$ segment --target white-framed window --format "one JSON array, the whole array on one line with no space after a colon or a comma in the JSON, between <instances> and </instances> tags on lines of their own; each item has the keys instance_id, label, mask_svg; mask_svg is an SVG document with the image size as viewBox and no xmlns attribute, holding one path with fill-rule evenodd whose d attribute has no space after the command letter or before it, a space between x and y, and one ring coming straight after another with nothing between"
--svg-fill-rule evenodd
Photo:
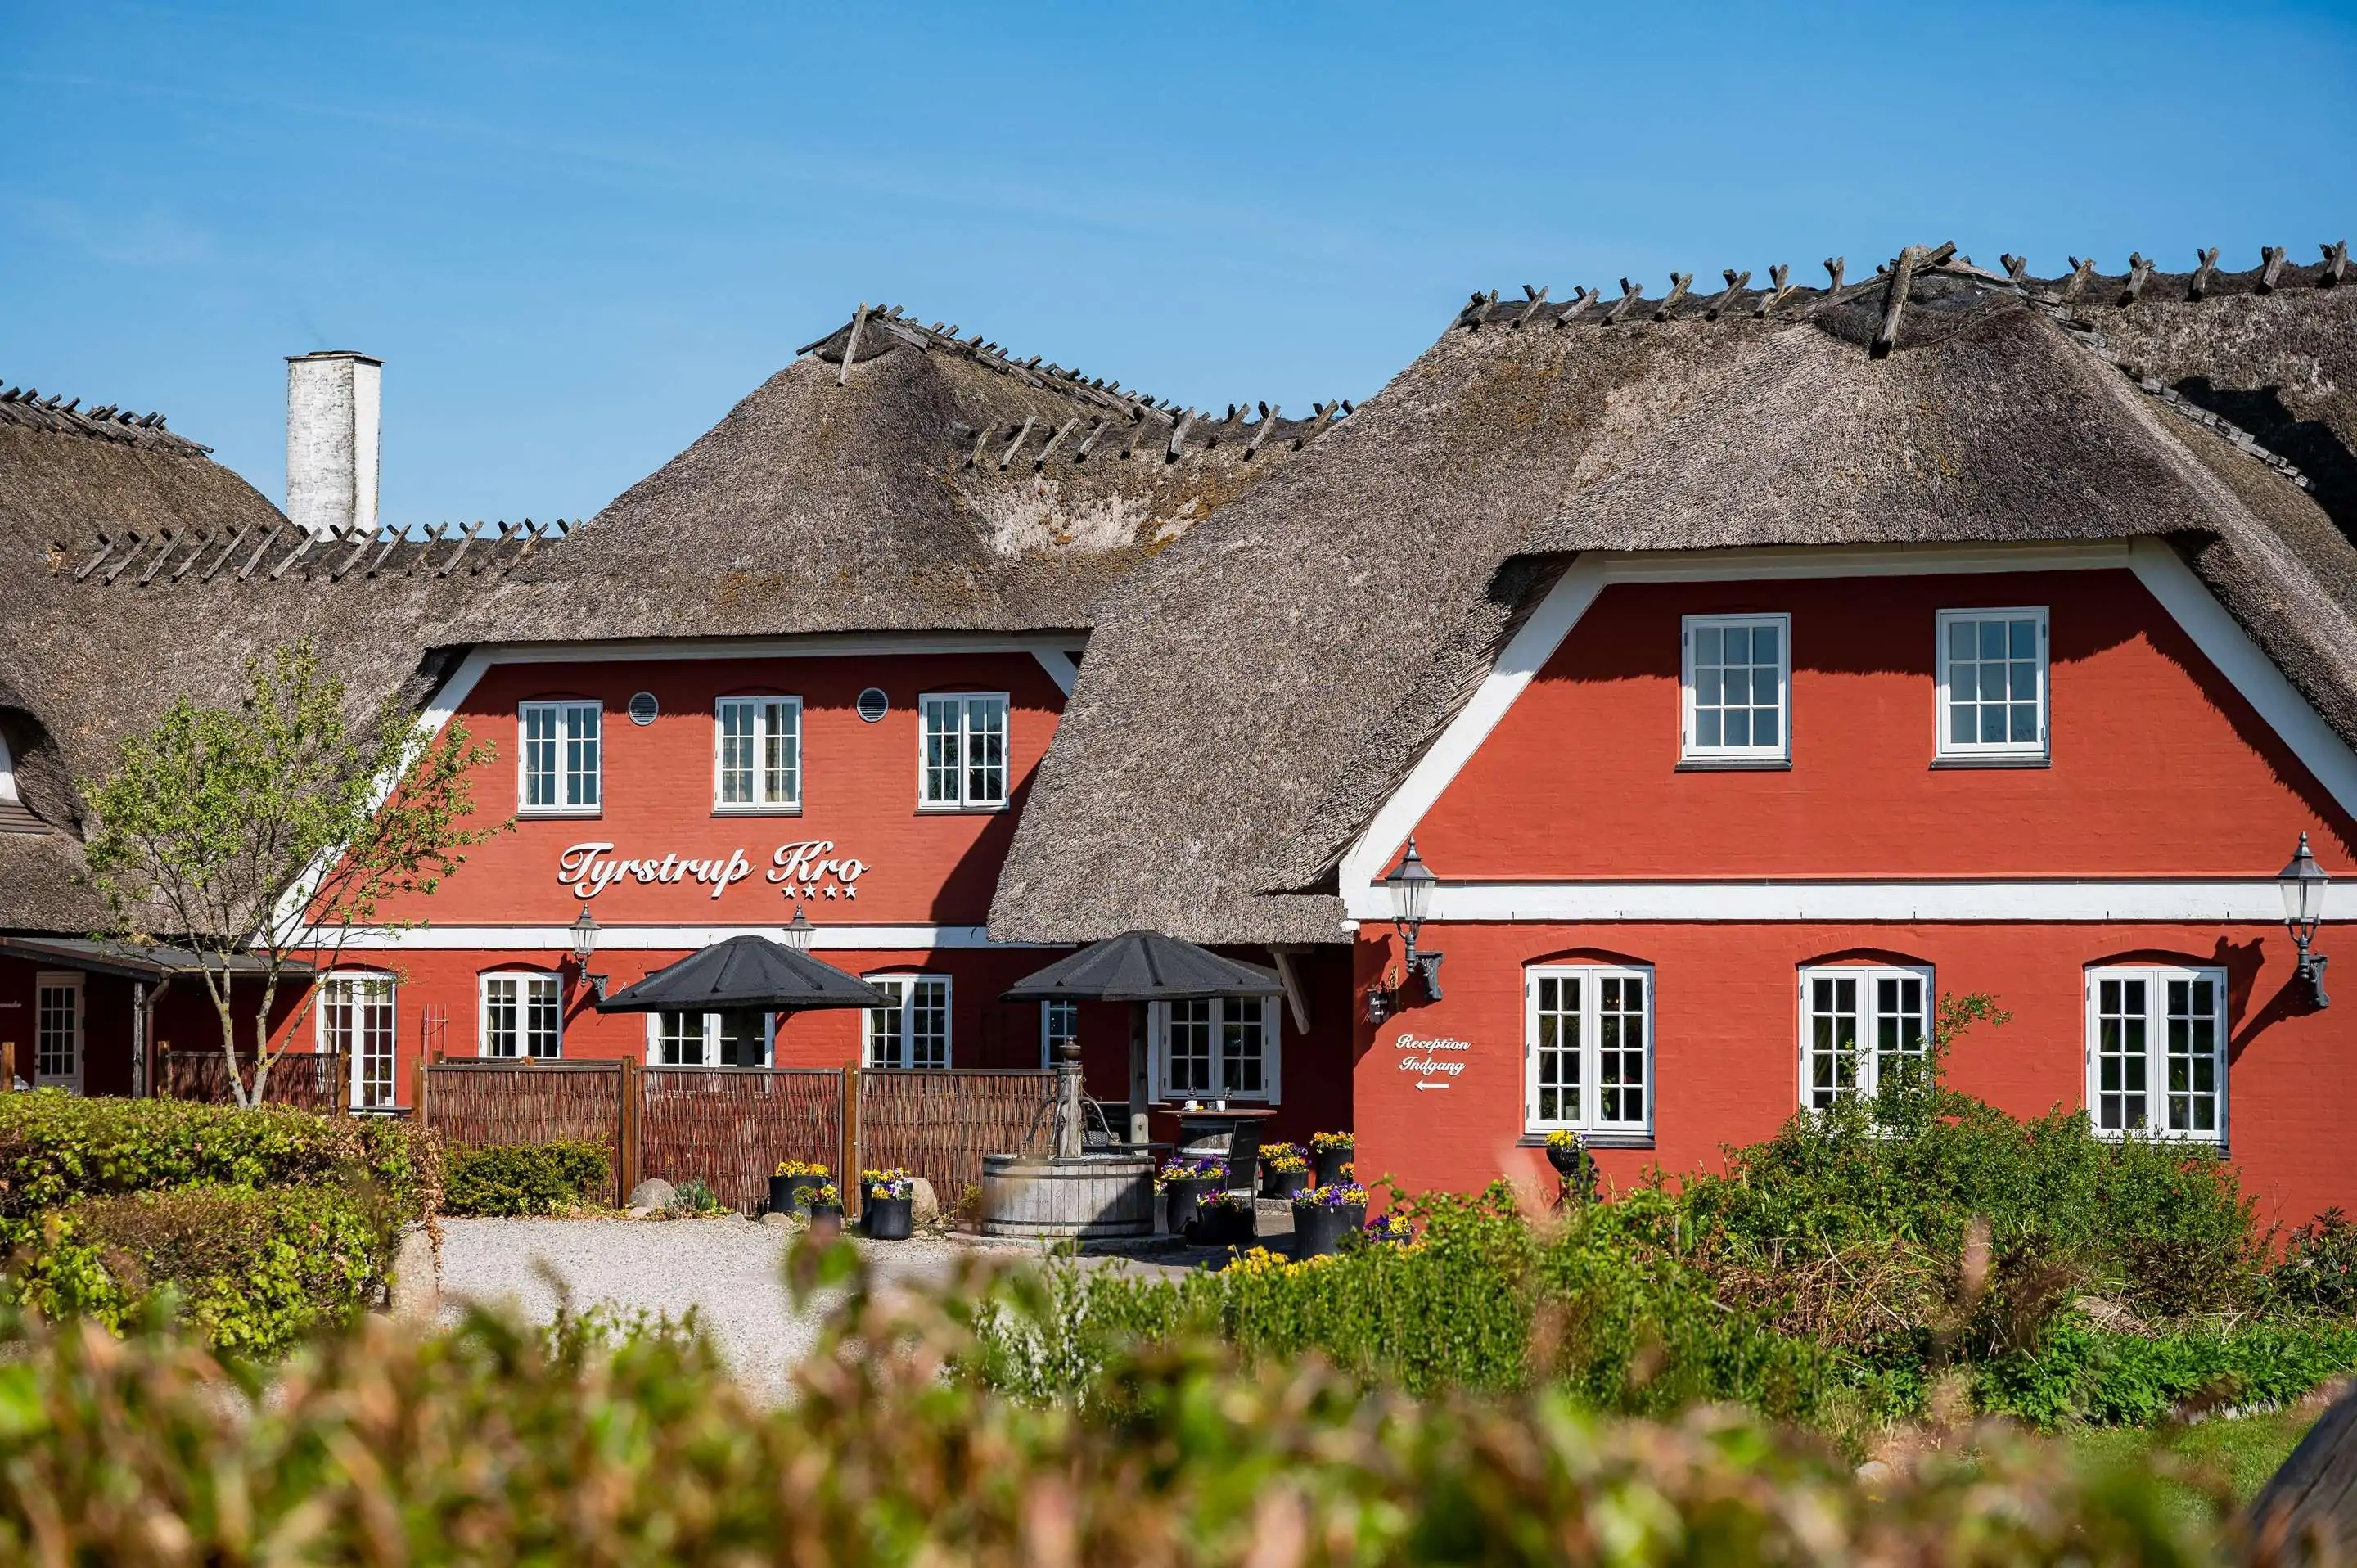
<instances>
[{"instance_id":1,"label":"white-framed window","mask_svg":"<svg viewBox=\"0 0 2357 1568\"><path fill-rule=\"evenodd\" d=\"M1007 804L1008 697L1006 693L928 693L919 698L920 757L920 808L930 810L998 810Z\"/></svg>"},{"instance_id":2,"label":"white-framed window","mask_svg":"<svg viewBox=\"0 0 2357 1568\"><path fill-rule=\"evenodd\" d=\"M2226 977L2223 969L2136 967L2093 969L2087 974L2087 1102L2095 1131L2105 1135L2136 1133L2155 1137L2222 1144L2227 1141Z\"/></svg>"},{"instance_id":3,"label":"white-framed window","mask_svg":"<svg viewBox=\"0 0 2357 1568\"><path fill-rule=\"evenodd\" d=\"M865 981L894 997L893 1006L866 1010L863 1065L873 1068L948 1070L952 1062L952 984L950 976L925 974L864 975Z\"/></svg>"},{"instance_id":4,"label":"white-framed window","mask_svg":"<svg viewBox=\"0 0 2357 1568\"><path fill-rule=\"evenodd\" d=\"M601 704L596 701L528 701L518 705L522 743L520 764L520 809L526 814L595 813L601 806Z\"/></svg>"},{"instance_id":5,"label":"white-framed window","mask_svg":"<svg viewBox=\"0 0 2357 1568\"><path fill-rule=\"evenodd\" d=\"M481 976L478 1052L483 1058L554 1059L562 1056L561 985L556 976L520 972Z\"/></svg>"},{"instance_id":6,"label":"white-framed window","mask_svg":"<svg viewBox=\"0 0 2357 1568\"><path fill-rule=\"evenodd\" d=\"M1562 1129L1646 1134L1652 1131L1653 1102L1652 976L1649 969L1592 965L1535 967L1526 971L1525 1127L1531 1133Z\"/></svg>"},{"instance_id":7,"label":"white-framed window","mask_svg":"<svg viewBox=\"0 0 2357 1568\"><path fill-rule=\"evenodd\" d=\"M1928 1062L1934 996L1933 972L1927 968L1847 966L1804 967L1799 971L1801 1026L1801 1103L1818 1110L1847 1098L1873 1096L1904 1065Z\"/></svg>"},{"instance_id":8,"label":"white-framed window","mask_svg":"<svg viewBox=\"0 0 2357 1568\"><path fill-rule=\"evenodd\" d=\"M30 1078L37 1087L61 1088L79 1094L83 1089L85 1006L83 975L78 972L51 972L37 974L33 1072Z\"/></svg>"},{"instance_id":9,"label":"white-framed window","mask_svg":"<svg viewBox=\"0 0 2357 1568\"><path fill-rule=\"evenodd\" d=\"M389 1107L395 1103L396 987L391 976L379 973L330 973L320 980L316 1007L317 1047L324 1053L341 1053L350 1063L351 1105L357 1109Z\"/></svg>"},{"instance_id":10,"label":"white-framed window","mask_svg":"<svg viewBox=\"0 0 2357 1568\"><path fill-rule=\"evenodd\" d=\"M1040 1003L1041 1041L1041 1067L1046 1068L1055 1067L1060 1059L1060 1052L1066 1043L1077 1038L1078 1020L1078 1004L1069 1000L1048 1000Z\"/></svg>"},{"instance_id":11,"label":"white-framed window","mask_svg":"<svg viewBox=\"0 0 2357 1568\"><path fill-rule=\"evenodd\" d=\"M802 702L797 696L759 696L719 698L716 714L716 811L726 812L791 811L800 810L802 770Z\"/></svg>"},{"instance_id":12,"label":"white-framed window","mask_svg":"<svg viewBox=\"0 0 2357 1568\"><path fill-rule=\"evenodd\" d=\"M1949 761L2039 762L2049 757L2048 612L2044 607L1946 610L1938 612L1937 757Z\"/></svg>"},{"instance_id":13,"label":"white-framed window","mask_svg":"<svg viewBox=\"0 0 2357 1568\"><path fill-rule=\"evenodd\" d=\"M660 1012L648 1015L647 1062L651 1067L765 1067L770 1064L774 1041L774 1015L748 1010L718 1012Z\"/></svg>"},{"instance_id":14,"label":"white-framed window","mask_svg":"<svg viewBox=\"0 0 2357 1568\"><path fill-rule=\"evenodd\" d=\"M1705 764L1773 766L1790 761L1790 617L1785 613L1742 616L1685 617L1682 624L1682 761Z\"/></svg>"},{"instance_id":15,"label":"white-framed window","mask_svg":"<svg viewBox=\"0 0 2357 1568\"><path fill-rule=\"evenodd\" d=\"M1275 1103L1280 1100L1280 1011L1273 997L1178 1000L1154 1004L1150 1021L1154 1050L1156 1099L1165 1101L1241 1100Z\"/></svg>"}]
</instances>

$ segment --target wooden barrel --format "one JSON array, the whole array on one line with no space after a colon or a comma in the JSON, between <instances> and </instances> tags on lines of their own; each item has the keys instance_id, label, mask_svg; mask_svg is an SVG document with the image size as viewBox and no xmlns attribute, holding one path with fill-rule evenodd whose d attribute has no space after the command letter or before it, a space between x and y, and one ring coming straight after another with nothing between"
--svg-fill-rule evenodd
<instances>
[{"instance_id":1,"label":"wooden barrel","mask_svg":"<svg viewBox=\"0 0 2357 1568\"><path fill-rule=\"evenodd\" d=\"M1154 1162L1149 1155L1107 1154L1060 1159L1007 1155L986 1155L983 1157L982 1228L985 1235L1022 1239L1079 1240L1145 1237L1154 1233Z\"/></svg>"}]
</instances>

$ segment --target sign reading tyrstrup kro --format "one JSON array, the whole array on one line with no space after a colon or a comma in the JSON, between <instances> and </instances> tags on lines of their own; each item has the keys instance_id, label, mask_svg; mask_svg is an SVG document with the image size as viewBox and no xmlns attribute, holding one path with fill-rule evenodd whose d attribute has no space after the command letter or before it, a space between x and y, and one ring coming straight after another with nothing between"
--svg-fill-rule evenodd
<instances>
[{"instance_id":1,"label":"sign reading tyrstrup kro","mask_svg":"<svg viewBox=\"0 0 2357 1568\"><path fill-rule=\"evenodd\" d=\"M1403 1033L1394 1043L1402 1053L1398 1069L1417 1074L1417 1090L1448 1089L1468 1065L1463 1057L1453 1054L1470 1052L1470 1042L1452 1037L1421 1037Z\"/></svg>"},{"instance_id":2,"label":"sign reading tyrstrup kro","mask_svg":"<svg viewBox=\"0 0 2357 1568\"><path fill-rule=\"evenodd\" d=\"M684 856L674 853L660 857L619 857L611 842L587 842L569 846L560 855L556 880L583 900L593 899L609 886L625 882L645 885L694 883L709 887L709 897L716 901L730 886L750 878L755 868L742 847L706 856ZM857 858L831 856L834 840L813 840L780 843L771 853L762 875L766 883L778 886L782 897L802 900L857 898L857 882L870 868Z\"/></svg>"}]
</instances>

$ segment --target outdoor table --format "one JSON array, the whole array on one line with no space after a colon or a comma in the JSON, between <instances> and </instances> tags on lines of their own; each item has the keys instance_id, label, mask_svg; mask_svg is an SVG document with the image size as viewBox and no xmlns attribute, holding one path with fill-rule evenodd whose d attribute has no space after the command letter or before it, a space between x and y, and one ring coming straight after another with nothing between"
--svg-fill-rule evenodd
<instances>
[{"instance_id":1,"label":"outdoor table","mask_svg":"<svg viewBox=\"0 0 2357 1568\"><path fill-rule=\"evenodd\" d=\"M1239 1108L1222 1111L1207 1109L1176 1111L1180 1132L1178 1154L1180 1157L1221 1156L1226 1160L1229 1171L1229 1191L1257 1191L1257 1163L1262 1124L1277 1113L1265 1108Z\"/></svg>"}]
</instances>

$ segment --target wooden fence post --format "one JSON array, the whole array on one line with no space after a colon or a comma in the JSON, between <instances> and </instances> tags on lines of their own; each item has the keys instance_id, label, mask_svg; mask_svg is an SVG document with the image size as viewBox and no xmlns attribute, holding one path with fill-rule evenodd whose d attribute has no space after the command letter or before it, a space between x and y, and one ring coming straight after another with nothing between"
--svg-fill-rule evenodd
<instances>
[{"instance_id":1,"label":"wooden fence post","mask_svg":"<svg viewBox=\"0 0 2357 1568\"><path fill-rule=\"evenodd\" d=\"M617 1187L616 1207L621 1208L640 1183L642 1160L642 1114L640 1063L627 1056L619 1061L618 1121L616 1155Z\"/></svg>"},{"instance_id":2,"label":"wooden fence post","mask_svg":"<svg viewBox=\"0 0 2357 1568\"><path fill-rule=\"evenodd\" d=\"M845 1218L857 1219L863 1197L859 1175L862 1165L860 1109L862 1092L860 1069L854 1066L841 1069L842 1114L840 1122L844 1147L840 1173L841 1193Z\"/></svg>"},{"instance_id":3,"label":"wooden fence post","mask_svg":"<svg viewBox=\"0 0 2357 1568\"><path fill-rule=\"evenodd\" d=\"M422 1050L413 1068L413 1101L415 1120L421 1130L430 1126L428 1092L430 1081L429 1064Z\"/></svg>"},{"instance_id":4,"label":"wooden fence post","mask_svg":"<svg viewBox=\"0 0 2357 1568\"><path fill-rule=\"evenodd\" d=\"M14 1091L16 1081L16 1047L15 1041L0 1041L0 1092Z\"/></svg>"}]
</instances>

